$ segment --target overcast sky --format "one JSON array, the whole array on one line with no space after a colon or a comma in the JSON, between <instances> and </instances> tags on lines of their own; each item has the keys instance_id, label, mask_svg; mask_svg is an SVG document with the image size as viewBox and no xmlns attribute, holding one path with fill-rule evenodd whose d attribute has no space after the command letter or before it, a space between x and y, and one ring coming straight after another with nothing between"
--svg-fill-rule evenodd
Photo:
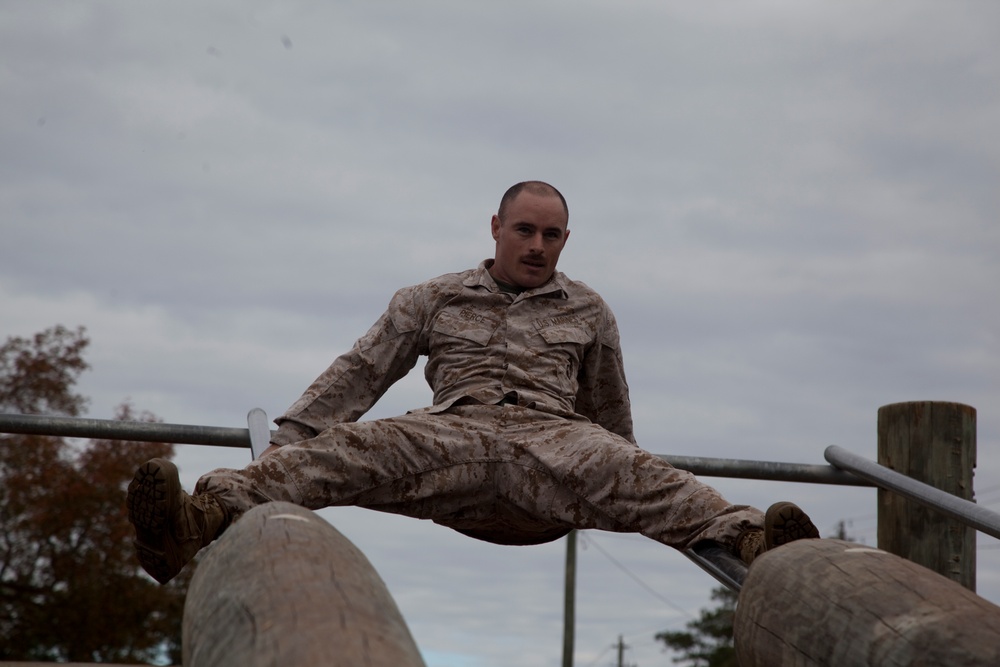
<instances>
[{"instance_id":1,"label":"overcast sky","mask_svg":"<svg viewBox=\"0 0 1000 667\"><path fill-rule=\"evenodd\" d=\"M521 179L547 179L568 197L572 234L559 268L603 293L620 321L639 444L656 453L820 463L830 443L875 459L877 408L909 399L958 401L978 408L979 502L1000 510L1000 121L1000 4L986 1L826 2L281 2L214 0L207 2L1 2L0 11L0 335L27 336L55 324L87 327L91 368L80 380L92 418L110 418L123 399L172 423L242 427L252 406L277 416L379 316L396 288L474 266L494 251L487 226L505 188ZM552 667L560 664L564 542L526 549L483 544L427 523L350 508L322 513L364 550L390 586L430 667ZM576 665L611 666L619 634L630 648L624 658L640 667L673 664L652 638L660 630L680 630L706 606L714 583L680 554L640 537L588 532L580 540ZM857 488L711 479L732 501L763 506L784 498L809 510L826 536L845 520L848 532L871 546L876 542L875 492ZM242 450L182 446L177 457L186 487L215 466L242 466L250 455ZM369 417L389 416L430 402L420 371L393 388ZM1000 541L979 535L979 593L1000 603Z\"/></svg>"}]
</instances>

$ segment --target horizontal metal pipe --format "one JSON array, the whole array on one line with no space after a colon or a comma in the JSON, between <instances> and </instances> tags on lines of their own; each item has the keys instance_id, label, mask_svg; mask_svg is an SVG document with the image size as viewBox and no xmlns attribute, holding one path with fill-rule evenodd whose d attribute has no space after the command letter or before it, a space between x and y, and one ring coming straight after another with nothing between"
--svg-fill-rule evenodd
<instances>
[{"instance_id":1,"label":"horizontal metal pipe","mask_svg":"<svg viewBox=\"0 0 1000 667\"><path fill-rule=\"evenodd\" d=\"M873 487L870 482L843 470L827 465L804 464L686 456L658 455L658 457L669 462L674 467L688 471L699 476L720 477L823 484Z\"/></svg>"},{"instance_id":2,"label":"horizontal metal pipe","mask_svg":"<svg viewBox=\"0 0 1000 667\"><path fill-rule=\"evenodd\" d=\"M245 428L229 428L161 423L29 415L0 414L0 433L24 434L114 440L126 440L183 444L213 445L225 447L250 448L249 430Z\"/></svg>"},{"instance_id":3,"label":"horizontal metal pipe","mask_svg":"<svg viewBox=\"0 0 1000 667\"><path fill-rule=\"evenodd\" d=\"M141 422L33 415L0 414L0 433L47 435L51 436L191 444L243 448L250 448L249 429ZM849 473L831 466L689 456L657 455L676 467L703 476L857 486L872 486L869 482Z\"/></svg>"},{"instance_id":4,"label":"horizontal metal pipe","mask_svg":"<svg viewBox=\"0 0 1000 667\"><path fill-rule=\"evenodd\" d=\"M837 467L851 472L872 482L877 486L893 491L909 499L935 509L948 516L996 538L1000 539L1000 514L909 477L837 446L829 446L824 453L826 460Z\"/></svg>"},{"instance_id":5,"label":"horizontal metal pipe","mask_svg":"<svg viewBox=\"0 0 1000 667\"><path fill-rule=\"evenodd\" d=\"M709 541L703 541L684 551L684 555L721 583L736 592L740 591L747 575L748 567L744 562L716 543Z\"/></svg>"}]
</instances>

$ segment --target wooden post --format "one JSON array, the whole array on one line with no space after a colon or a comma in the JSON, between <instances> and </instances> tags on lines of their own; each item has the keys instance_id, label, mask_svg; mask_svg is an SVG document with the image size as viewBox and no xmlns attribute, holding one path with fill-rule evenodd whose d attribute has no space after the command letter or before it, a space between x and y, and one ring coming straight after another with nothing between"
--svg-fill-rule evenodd
<instances>
[{"instance_id":1,"label":"wooden post","mask_svg":"<svg viewBox=\"0 0 1000 667\"><path fill-rule=\"evenodd\" d=\"M1000 608L935 572L887 552L839 540L799 540L765 553L753 562L741 591L734 621L734 638L740 667L773 667L777 665L857 667L897 667L959 665L966 667L995 667L1000 664Z\"/></svg>"},{"instance_id":2,"label":"wooden post","mask_svg":"<svg viewBox=\"0 0 1000 667\"><path fill-rule=\"evenodd\" d=\"M878 411L878 461L881 465L967 500L974 500L973 474L976 463L976 411L972 407L956 403L927 401L899 403L883 406ZM924 566L949 578L974 591L976 570L976 530L933 510L886 490L878 489L878 547Z\"/></svg>"},{"instance_id":3,"label":"wooden post","mask_svg":"<svg viewBox=\"0 0 1000 667\"><path fill-rule=\"evenodd\" d=\"M202 558L189 587L183 617L183 662L186 667L247 667L279 665L328 665L338 667L424 667L423 661L402 616L384 584L363 553L332 526L310 511L288 503L272 503L257 507L244 515L216 541Z\"/></svg>"}]
</instances>

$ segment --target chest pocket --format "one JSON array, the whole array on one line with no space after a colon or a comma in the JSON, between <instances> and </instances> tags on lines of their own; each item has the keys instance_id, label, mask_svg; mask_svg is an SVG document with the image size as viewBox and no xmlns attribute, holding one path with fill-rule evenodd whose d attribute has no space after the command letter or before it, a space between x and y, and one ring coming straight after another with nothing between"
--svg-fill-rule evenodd
<instances>
[{"instance_id":1,"label":"chest pocket","mask_svg":"<svg viewBox=\"0 0 1000 667\"><path fill-rule=\"evenodd\" d=\"M572 321L555 323L543 320L534 322L536 330L546 344L544 353L539 358L539 362L543 359L548 368L550 380L559 384L559 391L566 395L575 395L577 388L573 383L580 370L586 351L593 339L591 331L581 323Z\"/></svg>"},{"instance_id":2,"label":"chest pocket","mask_svg":"<svg viewBox=\"0 0 1000 667\"><path fill-rule=\"evenodd\" d=\"M536 321L536 329L541 337L550 345L575 344L586 346L592 341L593 337L591 332L578 324L561 324L546 326L540 326Z\"/></svg>"},{"instance_id":3,"label":"chest pocket","mask_svg":"<svg viewBox=\"0 0 1000 667\"><path fill-rule=\"evenodd\" d=\"M444 311L434 320L433 333L462 339L476 343L482 346L488 345L500 323L500 319L489 315L464 309L456 313Z\"/></svg>"}]
</instances>

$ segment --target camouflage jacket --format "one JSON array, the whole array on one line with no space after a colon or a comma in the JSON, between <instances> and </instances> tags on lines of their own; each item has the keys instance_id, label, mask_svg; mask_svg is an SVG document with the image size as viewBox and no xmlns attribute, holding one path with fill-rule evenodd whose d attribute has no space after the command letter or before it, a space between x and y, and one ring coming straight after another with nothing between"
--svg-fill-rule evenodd
<instances>
[{"instance_id":1,"label":"camouflage jacket","mask_svg":"<svg viewBox=\"0 0 1000 667\"><path fill-rule=\"evenodd\" d=\"M442 412L458 402L490 404L505 402L569 418L585 417L634 443L631 411L616 322L610 308L595 291L557 271L545 285L515 295L502 290L487 271L493 260L486 260L476 269L446 275L397 291L384 314L350 351L336 359L276 422L280 425L271 442L280 445L310 438L336 423L358 420L396 382L415 366L420 355L428 355L424 374L433 392L433 405L413 412Z\"/></svg>"}]
</instances>

